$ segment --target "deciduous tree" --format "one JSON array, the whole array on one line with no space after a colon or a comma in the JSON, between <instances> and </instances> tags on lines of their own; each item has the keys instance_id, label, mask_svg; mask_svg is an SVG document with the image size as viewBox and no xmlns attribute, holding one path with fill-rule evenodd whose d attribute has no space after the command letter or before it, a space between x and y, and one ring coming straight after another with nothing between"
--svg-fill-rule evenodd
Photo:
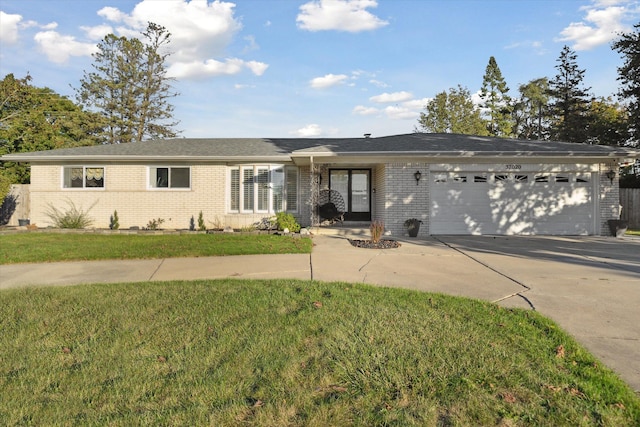
<instances>
[{"instance_id":1,"label":"deciduous tree","mask_svg":"<svg viewBox=\"0 0 640 427\"><path fill-rule=\"evenodd\" d=\"M41 88L33 86L29 75L21 79L16 79L13 74L7 74L0 83L0 155L21 152L27 152L97 144L102 125L100 116L86 111L68 99L45 87ZM10 183L29 183L29 169L27 165L4 161L1 172Z\"/></svg>"},{"instance_id":2,"label":"deciduous tree","mask_svg":"<svg viewBox=\"0 0 640 427\"><path fill-rule=\"evenodd\" d=\"M451 88L448 92L444 91L437 94L433 100L429 101L425 107L425 111L421 113L418 122L418 126L414 129L418 132L443 133L451 133L481 135L488 135L487 126L486 121L482 119L479 108L473 102L469 90L459 85L457 88Z\"/></svg>"},{"instance_id":3,"label":"deciduous tree","mask_svg":"<svg viewBox=\"0 0 640 427\"><path fill-rule=\"evenodd\" d=\"M548 92L549 88L547 78L538 78L519 86L520 97L513 102L514 132L515 136L520 139L537 140L544 140L548 139L549 133L549 119L548 110L549 96Z\"/></svg>"}]
</instances>

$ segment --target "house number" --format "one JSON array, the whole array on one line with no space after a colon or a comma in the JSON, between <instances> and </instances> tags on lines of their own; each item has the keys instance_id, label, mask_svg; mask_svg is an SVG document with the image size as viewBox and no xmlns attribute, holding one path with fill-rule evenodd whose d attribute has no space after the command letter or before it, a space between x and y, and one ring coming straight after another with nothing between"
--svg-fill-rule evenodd
<instances>
[{"instance_id":1,"label":"house number","mask_svg":"<svg viewBox=\"0 0 640 427\"><path fill-rule=\"evenodd\" d=\"M522 165L518 164L507 164L506 167L507 170L520 170L522 169Z\"/></svg>"}]
</instances>

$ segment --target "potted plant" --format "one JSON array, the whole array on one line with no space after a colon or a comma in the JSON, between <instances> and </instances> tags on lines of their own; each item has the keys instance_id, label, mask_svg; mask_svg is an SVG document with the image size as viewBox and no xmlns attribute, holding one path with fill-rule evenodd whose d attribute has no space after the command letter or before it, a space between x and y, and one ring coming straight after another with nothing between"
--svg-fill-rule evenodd
<instances>
[{"instance_id":1,"label":"potted plant","mask_svg":"<svg viewBox=\"0 0 640 427\"><path fill-rule=\"evenodd\" d=\"M607 220L612 236L619 238L623 237L627 230L628 226L628 221L619 219L615 220Z\"/></svg>"},{"instance_id":2,"label":"potted plant","mask_svg":"<svg viewBox=\"0 0 640 427\"><path fill-rule=\"evenodd\" d=\"M416 218L410 218L410 219L405 220L404 225L407 229L410 237L417 237L419 231L420 225L422 221Z\"/></svg>"}]
</instances>

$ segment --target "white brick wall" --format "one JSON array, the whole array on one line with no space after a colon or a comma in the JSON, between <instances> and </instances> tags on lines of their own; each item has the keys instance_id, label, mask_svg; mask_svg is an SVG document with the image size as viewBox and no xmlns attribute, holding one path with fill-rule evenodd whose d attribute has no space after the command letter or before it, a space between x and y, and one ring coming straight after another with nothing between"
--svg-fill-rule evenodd
<instances>
[{"instance_id":1,"label":"white brick wall","mask_svg":"<svg viewBox=\"0 0 640 427\"><path fill-rule=\"evenodd\" d=\"M619 176L617 172L616 175L612 183L606 175L606 174L613 166L606 164L600 164L600 177L599 181L600 197L600 235L605 236L612 236L607 221L611 219L620 219L619 181ZM617 166L612 169L617 169Z\"/></svg>"},{"instance_id":2,"label":"white brick wall","mask_svg":"<svg viewBox=\"0 0 640 427\"><path fill-rule=\"evenodd\" d=\"M109 228L111 215L117 210L121 229L125 229L135 226L143 228L153 219L162 218L164 222L161 227L169 229L189 229L192 216L197 226L197 220L200 210L208 228L230 226L234 228L241 228L258 222L269 214L226 214L227 192L227 167L223 165L191 165L191 189L147 189L147 179L148 169L146 165L124 165L108 164L95 166L105 166L105 188L96 190L88 189L62 189L62 167L58 165L32 165L31 208L31 222L43 227L52 225L46 213L52 205L62 211L66 211L72 202L77 208L87 211L90 207L89 215L93 220L93 228Z\"/></svg>"},{"instance_id":3,"label":"white brick wall","mask_svg":"<svg viewBox=\"0 0 640 427\"><path fill-rule=\"evenodd\" d=\"M408 235L403 222L410 218L416 218L423 221L418 237L428 235L429 205L429 165L425 163L387 163L384 167L384 191L379 197L384 196L384 218L386 230L392 235L399 236ZM417 184L413 174L419 170L422 174L422 178Z\"/></svg>"}]
</instances>

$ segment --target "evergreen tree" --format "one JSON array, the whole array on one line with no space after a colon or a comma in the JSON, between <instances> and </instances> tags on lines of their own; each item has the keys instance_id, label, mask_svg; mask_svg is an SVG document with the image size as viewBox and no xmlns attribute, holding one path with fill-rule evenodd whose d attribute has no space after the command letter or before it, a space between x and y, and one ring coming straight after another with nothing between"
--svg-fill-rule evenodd
<instances>
[{"instance_id":1,"label":"evergreen tree","mask_svg":"<svg viewBox=\"0 0 640 427\"><path fill-rule=\"evenodd\" d=\"M144 42L136 38L118 37L112 34L107 35L98 46L99 50L94 56L93 72L85 73L77 93L80 102L97 110L106 118L107 126L103 135L103 142L111 144L118 143L139 142L145 139L176 137L174 128L177 124L173 119L173 107L168 100L178 94L171 92L170 80L166 75L165 60L169 54L163 52L170 41L170 35L165 28L150 22L142 37Z\"/></svg>"},{"instance_id":2,"label":"evergreen tree","mask_svg":"<svg viewBox=\"0 0 640 427\"><path fill-rule=\"evenodd\" d=\"M511 100L508 94L509 89L505 81L494 57L492 55L486 68L480 93L481 104L481 108L485 109L488 123L488 131L491 136L507 137L511 135L513 125L511 111Z\"/></svg>"},{"instance_id":3,"label":"evergreen tree","mask_svg":"<svg viewBox=\"0 0 640 427\"><path fill-rule=\"evenodd\" d=\"M425 106L425 112L421 112L417 127L415 129L416 132L442 133L450 133L480 135L484 136L488 135L486 121L481 118L480 111L471 99L471 95L468 89L458 85L458 87L449 89L449 92L444 91L439 94Z\"/></svg>"},{"instance_id":4,"label":"evergreen tree","mask_svg":"<svg viewBox=\"0 0 640 427\"><path fill-rule=\"evenodd\" d=\"M624 64L617 69L619 74L618 81L622 82L619 91L619 96L627 103L629 115L630 130L636 145L640 144L640 22L634 26L635 31L627 34L623 34L620 39L613 43L612 48L624 56Z\"/></svg>"},{"instance_id":5,"label":"evergreen tree","mask_svg":"<svg viewBox=\"0 0 640 427\"><path fill-rule=\"evenodd\" d=\"M526 84L519 86L520 97L513 103L514 131L515 136L520 139L537 140L544 140L548 139L549 133L549 121L548 110L549 96L548 92L549 88L547 77L532 80Z\"/></svg>"},{"instance_id":6,"label":"evergreen tree","mask_svg":"<svg viewBox=\"0 0 640 427\"><path fill-rule=\"evenodd\" d=\"M562 141L583 143L587 141L588 111L589 104L588 100L590 88L583 88L582 83L585 71L578 68L577 61L577 54L565 45L555 67L559 72L549 83L549 94L553 100L550 106L552 119L551 130L551 138Z\"/></svg>"}]
</instances>

